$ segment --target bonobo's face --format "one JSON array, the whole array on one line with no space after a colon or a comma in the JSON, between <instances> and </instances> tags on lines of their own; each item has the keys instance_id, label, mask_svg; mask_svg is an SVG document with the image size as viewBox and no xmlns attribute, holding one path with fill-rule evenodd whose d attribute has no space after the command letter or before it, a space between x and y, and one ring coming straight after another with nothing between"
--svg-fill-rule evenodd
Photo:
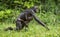
<instances>
[{"instance_id":1,"label":"bonobo's face","mask_svg":"<svg viewBox=\"0 0 60 37\"><path fill-rule=\"evenodd\" d=\"M32 9L36 14L39 10L38 6L34 6L33 8L32 6Z\"/></svg>"}]
</instances>

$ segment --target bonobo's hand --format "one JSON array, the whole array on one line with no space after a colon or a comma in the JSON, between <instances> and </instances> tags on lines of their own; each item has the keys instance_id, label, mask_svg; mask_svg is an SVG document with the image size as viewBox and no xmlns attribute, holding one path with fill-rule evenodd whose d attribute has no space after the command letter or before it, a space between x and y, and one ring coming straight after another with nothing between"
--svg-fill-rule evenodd
<instances>
[{"instance_id":1,"label":"bonobo's hand","mask_svg":"<svg viewBox=\"0 0 60 37\"><path fill-rule=\"evenodd\" d=\"M47 27L44 27L48 30L51 30Z\"/></svg>"},{"instance_id":2,"label":"bonobo's hand","mask_svg":"<svg viewBox=\"0 0 60 37\"><path fill-rule=\"evenodd\" d=\"M49 28L46 30L51 30Z\"/></svg>"}]
</instances>

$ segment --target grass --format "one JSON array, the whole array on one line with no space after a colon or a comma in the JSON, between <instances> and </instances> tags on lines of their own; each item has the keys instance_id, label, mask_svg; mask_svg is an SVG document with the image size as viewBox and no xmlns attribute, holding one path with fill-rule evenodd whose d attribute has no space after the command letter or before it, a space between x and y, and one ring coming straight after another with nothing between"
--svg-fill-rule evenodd
<instances>
[{"instance_id":1,"label":"grass","mask_svg":"<svg viewBox=\"0 0 60 37\"><path fill-rule=\"evenodd\" d=\"M29 27L28 31L25 31L25 29L22 29L22 30L18 32L19 31L4 31L5 28L9 26L13 27L14 29L15 25L16 24L13 24L9 23L11 24L6 23L0 24L0 37L60 37L60 23L59 23L55 20L57 20L57 17L55 15L51 14L51 16L48 12L47 14L42 14L44 15L40 14L38 17L43 21L46 22L47 26L51 29L49 30L47 30L43 27L37 23L33 20L33 22L32 20L30 24L29 22ZM48 20L48 21L47 22L47 20Z\"/></svg>"},{"instance_id":2,"label":"grass","mask_svg":"<svg viewBox=\"0 0 60 37\"><path fill-rule=\"evenodd\" d=\"M0 25L1 28L0 33L0 37L60 37L60 26L57 25L53 26L54 25L50 26L52 25L48 26L50 29L51 30L47 30L43 27L39 25L37 25L33 23L33 24L30 25L29 23L29 27L28 31L25 31L25 29L23 29L20 31L19 32L15 31L5 31L2 29L6 28L7 25L8 27L7 23L5 27L4 25ZM10 25L15 25L13 24L12 24Z\"/></svg>"}]
</instances>

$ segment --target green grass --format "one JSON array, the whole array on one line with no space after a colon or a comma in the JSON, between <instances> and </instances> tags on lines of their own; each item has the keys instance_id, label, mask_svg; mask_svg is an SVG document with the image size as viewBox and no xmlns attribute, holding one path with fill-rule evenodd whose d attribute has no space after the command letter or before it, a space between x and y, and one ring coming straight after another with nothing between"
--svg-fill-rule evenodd
<instances>
[{"instance_id":1,"label":"green grass","mask_svg":"<svg viewBox=\"0 0 60 37\"><path fill-rule=\"evenodd\" d=\"M15 24L9 23L11 24L5 23L0 24L0 37L60 37L60 24L58 19L57 21L57 16L56 16L53 14L48 13L44 14L41 13L38 17L43 21L47 24L46 25L51 29L49 30L47 30L43 27L34 21L34 20L29 23L29 26L28 31L25 31L25 29L22 29L22 30L18 32L19 31L4 31L4 29L10 26L14 28L15 26Z\"/></svg>"},{"instance_id":2,"label":"green grass","mask_svg":"<svg viewBox=\"0 0 60 37\"><path fill-rule=\"evenodd\" d=\"M29 27L28 31L25 31L25 29L22 29L22 30L18 32L19 31L4 31L3 29L9 26L10 25L11 26L12 25L13 27L14 24L9 25L11 24L7 25L6 23L6 26L2 25L0 25L1 30L0 31L0 37L60 37L60 26L57 25L53 26L54 25L47 26L51 29L50 30L46 30L45 28L40 25L36 25L35 23L34 23L30 25L29 23Z\"/></svg>"}]
</instances>

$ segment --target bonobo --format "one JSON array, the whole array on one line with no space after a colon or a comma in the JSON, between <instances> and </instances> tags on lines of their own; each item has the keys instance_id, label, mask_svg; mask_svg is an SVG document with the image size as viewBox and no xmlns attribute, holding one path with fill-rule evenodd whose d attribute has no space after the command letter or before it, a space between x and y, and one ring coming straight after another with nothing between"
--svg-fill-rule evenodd
<instances>
[{"instance_id":1,"label":"bonobo","mask_svg":"<svg viewBox=\"0 0 60 37\"><path fill-rule=\"evenodd\" d=\"M24 10L22 13L21 12L16 21L16 26L15 30L19 30L23 29L24 27L27 28L28 28L28 25L27 25L32 19L33 21L33 18L41 25L47 29L49 30L49 28L42 22L36 17L38 16L35 16L35 14L37 11L38 7L36 6L33 7L29 9ZM4 30L14 30L13 28L9 27L6 29Z\"/></svg>"}]
</instances>

